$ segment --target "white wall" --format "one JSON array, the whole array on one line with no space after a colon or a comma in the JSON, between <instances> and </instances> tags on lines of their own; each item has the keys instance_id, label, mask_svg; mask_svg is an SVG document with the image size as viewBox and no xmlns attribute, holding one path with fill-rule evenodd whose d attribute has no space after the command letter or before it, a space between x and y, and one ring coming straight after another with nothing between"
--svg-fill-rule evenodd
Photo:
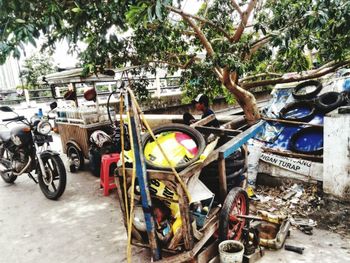
<instances>
[{"instance_id":1,"label":"white wall","mask_svg":"<svg viewBox=\"0 0 350 263\"><path fill-rule=\"evenodd\" d=\"M335 111L327 115L324 120L324 161L323 184L323 189L325 193L330 194L338 198L345 200L350 200L350 114L338 114L336 109Z\"/></svg>"}]
</instances>

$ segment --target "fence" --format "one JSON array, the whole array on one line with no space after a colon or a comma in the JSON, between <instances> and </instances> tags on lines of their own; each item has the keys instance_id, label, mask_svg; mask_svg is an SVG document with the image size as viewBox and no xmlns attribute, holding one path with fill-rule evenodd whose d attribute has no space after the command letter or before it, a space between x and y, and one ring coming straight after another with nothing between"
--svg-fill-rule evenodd
<instances>
[{"instance_id":1,"label":"fence","mask_svg":"<svg viewBox=\"0 0 350 263\"><path fill-rule=\"evenodd\" d=\"M30 105L31 101L40 102L45 102L53 100L52 95L50 88L39 88L41 89L29 90L25 90L20 95L16 90L0 91L0 105L13 105L27 102L27 105ZM149 78L147 79L149 83L147 89L150 95L156 95L160 96L164 94L167 94L180 91L179 80L181 79L178 77L169 77L165 78ZM115 83L101 83L96 85L96 90L98 95L107 96L115 87ZM81 91L77 93L77 97L83 97L83 92Z\"/></svg>"}]
</instances>

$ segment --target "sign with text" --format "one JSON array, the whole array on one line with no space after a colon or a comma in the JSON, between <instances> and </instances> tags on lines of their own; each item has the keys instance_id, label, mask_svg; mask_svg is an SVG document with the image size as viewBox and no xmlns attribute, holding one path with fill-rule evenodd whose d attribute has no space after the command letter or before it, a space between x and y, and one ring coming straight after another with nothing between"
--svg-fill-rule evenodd
<instances>
[{"instance_id":1,"label":"sign with text","mask_svg":"<svg viewBox=\"0 0 350 263\"><path fill-rule=\"evenodd\" d=\"M304 175L310 175L311 165L312 167L312 162L305 160L301 159L287 158L289 157L280 156L268 153L262 153L260 157L260 160L274 165L287 170Z\"/></svg>"}]
</instances>

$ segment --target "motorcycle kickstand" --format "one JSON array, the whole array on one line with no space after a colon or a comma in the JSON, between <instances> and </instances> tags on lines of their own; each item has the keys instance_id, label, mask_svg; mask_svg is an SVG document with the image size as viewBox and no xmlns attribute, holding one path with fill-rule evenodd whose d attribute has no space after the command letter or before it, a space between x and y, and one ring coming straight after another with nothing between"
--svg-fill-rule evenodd
<instances>
[{"instance_id":1,"label":"motorcycle kickstand","mask_svg":"<svg viewBox=\"0 0 350 263\"><path fill-rule=\"evenodd\" d=\"M31 173L28 173L28 175L37 185L38 183L38 181L33 177Z\"/></svg>"}]
</instances>

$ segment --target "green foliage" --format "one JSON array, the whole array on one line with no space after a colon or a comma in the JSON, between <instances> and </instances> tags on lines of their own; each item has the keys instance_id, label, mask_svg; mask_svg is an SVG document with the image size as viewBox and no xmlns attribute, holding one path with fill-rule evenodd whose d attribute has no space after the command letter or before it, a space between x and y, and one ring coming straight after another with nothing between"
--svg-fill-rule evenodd
<instances>
[{"instance_id":1,"label":"green foliage","mask_svg":"<svg viewBox=\"0 0 350 263\"><path fill-rule=\"evenodd\" d=\"M350 2L345 0L321 0L317 1L307 0L301 0L295 1L291 0L277 1L269 0L264 10L259 14L256 29L267 29L272 36L272 45L282 50L279 54L283 55L278 59L287 58L288 60L301 58L300 54L294 56L293 51L302 51L306 48L317 51L318 57L322 64L331 60L342 60L349 55L350 27ZM295 68L303 69L305 65L305 59L300 59L301 66L295 66Z\"/></svg>"},{"instance_id":2,"label":"green foliage","mask_svg":"<svg viewBox=\"0 0 350 263\"><path fill-rule=\"evenodd\" d=\"M214 56L206 56L203 44L188 23L168 9L168 5L179 9L184 1L152 0L59 1L46 0L38 1L18 0L0 1L0 63L3 63L8 55L19 57L24 44L36 45L36 41L42 34L46 39L43 48L54 48L57 41L67 39L70 43L70 51L79 53L81 61L87 72L96 70L104 66L107 58L111 60L113 67L122 67L128 65L142 65L163 67L173 72L181 66L186 65L182 78L182 87L188 96L192 97L203 91L212 97L226 92L213 73L213 67L228 68L242 76L269 71L281 73L293 71L301 71L311 68L310 58L305 56L305 51L310 50L316 53L317 62L323 64L332 60L339 61L349 57L350 47L350 1L344 0L272 0L260 1L253 13L255 17L247 23L253 23L253 27L247 28L238 42L230 41L227 36L233 36L240 21L240 16L229 0L211 0L200 8L197 15L211 22L207 23L191 18L199 27L215 52ZM250 53L253 46L265 36L269 41L255 53ZM139 95L147 98L145 83L134 84ZM88 46L81 52L77 44L80 40ZM243 11L249 1L237 1Z\"/></svg>"},{"instance_id":3,"label":"green foliage","mask_svg":"<svg viewBox=\"0 0 350 263\"><path fill-rule=\"evenodd\" d=\"M42 76L56 71L56 67L54 66L53 59L48 55L44 53L42 54L38 53L40 54L35 54L28 58L24 61L24 68L20 73L20 78L25 82L27 90L28 89L35 89L38 85L38 79Z\"/></svg>"}]
</instances>

